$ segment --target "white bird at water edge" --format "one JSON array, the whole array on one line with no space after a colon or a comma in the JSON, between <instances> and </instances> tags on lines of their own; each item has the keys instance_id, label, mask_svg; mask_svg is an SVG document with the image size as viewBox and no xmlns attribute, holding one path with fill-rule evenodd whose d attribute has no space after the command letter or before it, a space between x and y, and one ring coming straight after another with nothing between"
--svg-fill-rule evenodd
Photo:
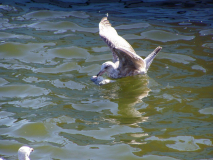
<instances>
[{"instance_id":1,"label":"white bird at water edge","mask_svg":"<svg viewBox=\"0 0 213 160\"><path fill-rule=\"evenodd\" d=\"M103 75L106 72L109 77L114 79L119 78L141 74L146 74L153 60L163 47L158 47L144 59L137 55L133 48L132 47L125 39L118 35L117 31L112 27L107 18L108 17L103 17L99 24L99 34L100 36L103 40L109 47L113 54L113 61L108 61L102 64L101 69L97 76L93 76L93 80L99 76Z\"/></svg>"},{"instance_id":2,"label":"white bird at water edge","mask_svg":"<svg viewBox=\"0 0 213 160\"><path fill-rule=\"evenodd\" d=\"M30 160L29 155L30 157L30 153L34 151L34 149L27 146L23 146L19 148L18 153L18 159L21 160Z\"/></svg>"}]
</instances>

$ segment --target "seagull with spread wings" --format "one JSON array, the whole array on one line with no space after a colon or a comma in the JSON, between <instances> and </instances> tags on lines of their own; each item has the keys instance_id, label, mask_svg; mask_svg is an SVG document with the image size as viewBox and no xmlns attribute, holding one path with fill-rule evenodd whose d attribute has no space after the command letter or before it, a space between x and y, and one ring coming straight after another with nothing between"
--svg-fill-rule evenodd
<instances>
[{"instance_id":1,"label":"seagull with spread wings","mask_svg":"<svg viewBox=\"0 0 213 160\"><path fill-rule=\"evenodd\" d=\"M102 64L100 72L97 75L97 77L100 76L106 72L110 78L119 78L129 76L148 73L147 72L153 60L157 54L162 48L163 47L158 47L150 54L144 59L143 59L139 56L138 56L132 47L125 39L118 35L117 31L112 27L107 18L108 17L104 17L99 24L99 34L100 36L103 40L109 47L113 54L113 62L109 61L106 62Z\"/></svg>"}]
</instances>

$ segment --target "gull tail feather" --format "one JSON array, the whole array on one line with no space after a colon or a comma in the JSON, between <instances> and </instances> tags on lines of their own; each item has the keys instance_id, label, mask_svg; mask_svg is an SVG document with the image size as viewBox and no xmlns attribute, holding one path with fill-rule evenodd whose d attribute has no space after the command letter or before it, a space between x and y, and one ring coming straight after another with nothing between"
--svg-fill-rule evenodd
<instances>
[{"instance_id":1,"label":"gull tail feather","mask_svg":"<svg viewBox=\"0 0 213 160\"><path fill-rule=\"evenodd\" d=\"M144 60L146 64L146 70L147 72L152 62L156 56L160 51L162 48L163 47L158 46L154 51L147 56Z\"/></svg>"}]
</instances>

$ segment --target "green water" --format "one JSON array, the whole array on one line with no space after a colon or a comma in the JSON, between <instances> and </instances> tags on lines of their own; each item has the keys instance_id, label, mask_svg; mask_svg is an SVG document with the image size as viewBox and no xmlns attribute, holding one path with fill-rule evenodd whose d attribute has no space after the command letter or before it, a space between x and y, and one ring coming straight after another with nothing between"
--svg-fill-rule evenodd
<instances>
[{"instance_id":1,"label":"green water","mask_svg":"<svg viewBox=\"0 0 213 160\"><path fill-rule=\"evenodd\" d=\"M69 1L58 3L51 1L47 3L40 3L17 0L5 2L0 5L0 122L0 157L11 160L17 159L17 149L23 145L27 145L35 149L30 156L32 160L37 159L41 160L54 159L73 159L98 160L102 159L125 160L142 159L146 160L209 159L213 158L213 72L213 35L212 20L213 12L211 3L206 4L202 2L192 1L188 4L183 2L177 3L162 3L158 1L151 3L146 2L134 4L129 2L93 3L86 5L83 0L78 3L74 0L71 8L67 7ZM112 56L109 49L99 36L98 31L98 24L105 13L109 13L109 19L112 25L116 28L118 33L130 43L138 54L144 58L158 46L164 47L152 64L147 75L122 78L113 83L99 86L90 81L90 77L98 73L103 62L111 60Z\"/></svg>"}]
</instances>

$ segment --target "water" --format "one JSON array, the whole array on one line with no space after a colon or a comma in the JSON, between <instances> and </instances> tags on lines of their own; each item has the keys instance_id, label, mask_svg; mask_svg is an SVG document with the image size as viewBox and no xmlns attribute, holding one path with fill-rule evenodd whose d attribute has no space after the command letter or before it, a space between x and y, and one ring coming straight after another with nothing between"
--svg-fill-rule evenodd
<instances>
[{"instance_id":1,"label":"water","mask_svg":"<svg viewBox=\"0 0 213 160\"><path fill-rule=\"evenodd\" d=\"M0 157L11 160L17 159L17 151L20 146L25 145L33 147L35 151L30 155L31 159L95 159L119 159L123 160L144 159L148 160L155 159L165 159L169 160L182 159L213 159L213 127L212 123L213 117L213 55L213 36L212 20L213 12L211 3L206 4L202 1L198 1L174 3L165 3L158 1L151 3L147 2L134 4L130 2L92 3L86 5L84 1L59 1L19 1L11 1L3 2L0 8L0 69L1 73L0 82ZM90 77L98 73L102 63L112 59L112 55L106 44L102 42L98 34L98 24L105 13L109 13L109 20L121 36L125 37L140 56L145 57L158 46L164 47L152 64L147 75L122 78L113 83L99 86L90 81Z\"/></svg>"}]
</instances>

